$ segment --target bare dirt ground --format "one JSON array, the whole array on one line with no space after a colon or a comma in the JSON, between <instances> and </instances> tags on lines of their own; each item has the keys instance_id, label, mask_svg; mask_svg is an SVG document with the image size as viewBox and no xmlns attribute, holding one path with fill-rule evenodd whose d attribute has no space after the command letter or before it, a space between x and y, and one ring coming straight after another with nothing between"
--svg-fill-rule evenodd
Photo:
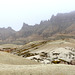
<instances>
[{"instance_id":1,"label":"bare dirt ground","mask_svg":"<svg viewBox=\"0 0 75 75\"><path fill-rule=\"evenodd\" d=\"M1 46L0 44L0 49L5 48L18 48L22 46L22 45L10 44L2 44Z\"/></svg>"},{"instance_id":2,"label":"bare dirt ground","mask_svg":"<svg viewBox=\"0 0 75 75\"><path fill-rule=\"evenodd\" d=\"M24 57L20 57L16 55L14 55L9 53L3 52L0 51L0 63L5 64L18 65L27 65L38 64L38 62L37 62L23 58Z\"/></svg>"},{"instance_id":3,"label":"bare dirt ground","mask_svg":"<svg viewBox=\"0 0 75 75\"><path fill-rule=\"evenodd\" d=\"M75 75L75 66L69 65L7 65L1 64L0 67L0 75Z\"/></svg>"}]
</instances>

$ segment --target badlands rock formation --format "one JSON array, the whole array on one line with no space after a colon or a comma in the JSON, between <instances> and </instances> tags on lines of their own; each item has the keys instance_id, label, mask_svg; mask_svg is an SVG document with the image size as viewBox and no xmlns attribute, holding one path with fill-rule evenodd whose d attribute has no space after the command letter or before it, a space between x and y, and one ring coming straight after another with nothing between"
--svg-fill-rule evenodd
<instances>
[{"instance_id":1,"label":"badlands rock formation","mask_svg":"<svg viewBox=\"0 0 75 75\"><path fill-rule=\"evenodd\" d=\"M75 65L75 40L73 39L66 40L65 38L65 40L61 40L51 41L38 41L37 43L37 41L29 43L25 45L19 49L12 53L19 55L20 56L26 57L24 58L34 60L36 61L39 62L46 64L70 64Z\"/></svg>"}]
</instances>

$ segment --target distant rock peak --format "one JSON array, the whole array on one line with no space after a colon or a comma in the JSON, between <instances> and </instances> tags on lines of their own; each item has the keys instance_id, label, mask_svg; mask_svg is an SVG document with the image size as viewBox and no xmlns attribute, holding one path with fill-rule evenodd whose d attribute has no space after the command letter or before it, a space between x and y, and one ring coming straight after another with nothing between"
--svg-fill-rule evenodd
<instances>
[{"instance_id":1,"label":"distant rock peak","mask_svg":"<svg viewBox=\"0 0 75 75\"><path fill-rule=\"evenodd\" d=\"M23 27L28 27L29 25L25 23L23 23Z\"/></svg>"}]
</instances>

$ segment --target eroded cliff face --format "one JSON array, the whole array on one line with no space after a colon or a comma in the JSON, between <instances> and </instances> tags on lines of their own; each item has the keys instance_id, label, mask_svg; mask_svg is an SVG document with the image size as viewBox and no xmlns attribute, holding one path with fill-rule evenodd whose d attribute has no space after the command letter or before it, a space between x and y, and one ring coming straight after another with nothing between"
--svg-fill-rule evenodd
<instances>
[{"instance_id":1,"label":"eroded cliff face","mask_svg":"<svg viewBox=\"0 0 75 75\"><path fill-rule=\"evenodd\" d=\"M59 13L55 16L53 15L50 20L42 21L41 20L40 24L33 25L29 25L25 23L23 23L23 28L22 26L21 30L17 31L18 32L15 31L11 28L10 27L6 28L0 28L0 44L5 43L21 44L24 44L28 42L40 40L47 39L45 40L50 39L48 40L53 39L57 37L57 39L66 38L75 38L75 34L74 36L75 32L75 10L74 12L66 13Z\"/></svg>"}]
</instances>

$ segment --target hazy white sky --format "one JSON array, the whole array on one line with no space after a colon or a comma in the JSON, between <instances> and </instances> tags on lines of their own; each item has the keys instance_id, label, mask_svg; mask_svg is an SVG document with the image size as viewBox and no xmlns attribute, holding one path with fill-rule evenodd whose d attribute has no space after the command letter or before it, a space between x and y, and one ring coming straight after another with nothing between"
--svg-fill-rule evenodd
<instances>
[{"instance_id":1,"label":"hazy white sky","mask_svg":"<svg viewBox=\"0 0 75 75\"><path fill-rule=\"evenodd\" d=\"M63 13L73 11L75 10L75 0L0 0L0 27L6 27L11 26L13 29L18 30L22 27L23 22L27 23L28 24L33 25L37 23L40 23L41 20L45 20L50 19L51 15L54 14L56 15L58 13Z\"/></svg>"}]
</instances>

